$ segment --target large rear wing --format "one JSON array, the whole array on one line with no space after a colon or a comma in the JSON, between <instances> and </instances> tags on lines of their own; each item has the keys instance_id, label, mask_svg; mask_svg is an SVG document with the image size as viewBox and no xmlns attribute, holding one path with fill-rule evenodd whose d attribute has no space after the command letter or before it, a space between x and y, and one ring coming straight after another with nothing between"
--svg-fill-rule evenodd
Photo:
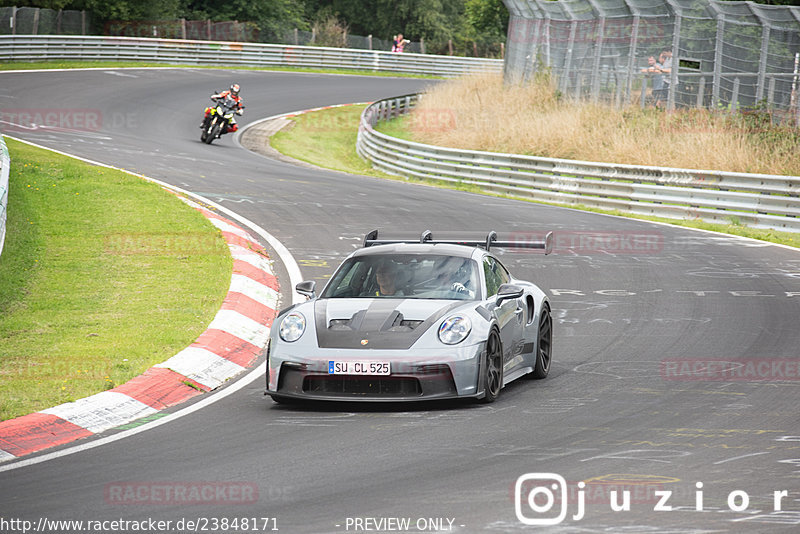
<instances>
[{"instance_id":1,"label":"large rear wing","mask_svg":"<svg viewBox=\"0 0 800 534\"><path fill-rule=\"evenodd\" d=\"M437 244L451 244L475 247L482 247L489 251L492 246L499 248L530 249L544 250L544 254L551 254L553 246L553 232L547 232L543 239L527 239L499 241L495 231L490 231L485 238L479 240L473 239L452 238L434 239L432 232L428 230L423 231L418 238L411 239L403 238L379 238L378 230L374 230L365 235L363 246L367 247L375 245L404 243Z\"/></svg>"}]
</instances>

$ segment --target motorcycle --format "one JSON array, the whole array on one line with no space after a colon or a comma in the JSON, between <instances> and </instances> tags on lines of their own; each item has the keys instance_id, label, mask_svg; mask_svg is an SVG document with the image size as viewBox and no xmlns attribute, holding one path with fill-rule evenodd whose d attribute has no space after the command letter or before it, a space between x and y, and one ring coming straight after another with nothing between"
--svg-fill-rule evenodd
<instances>
[{"instance_id":1,"label":"motorcycle","mask_svg":"<svg viewBox=\"0 0 800 534\"><path fill-rule=\"evenodd\" d=\"M224 134L236 130L235 126L232 130L229 125L234 113L241 113L237 103L234 99L229 96L222 98L211 99L215 102L214 106L205 108L205 116L201 128L202 132L200 137L201 141L207 144L211 144L213 140L219 138Z\"/></svg>"}]
</instances>

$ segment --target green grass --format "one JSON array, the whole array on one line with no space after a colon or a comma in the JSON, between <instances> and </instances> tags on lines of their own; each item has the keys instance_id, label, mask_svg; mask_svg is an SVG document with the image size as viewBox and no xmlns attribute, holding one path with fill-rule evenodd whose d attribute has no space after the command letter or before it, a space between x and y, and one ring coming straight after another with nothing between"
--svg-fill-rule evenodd
<instances>
[{"instance_id":1,"label":"green grass","mask_svg":"<svg viewBox=\"0 0 800 534\"><path fill-rule=\"evenodd\" d=\"M365 106L361 105L310 112L294 118L294 126L286 128L271 138L270 144L279 151L291 157L322 167L350 173L432 185L438 187L482 193L488 195L534 202L530 199L482 191L478 186L393 176L375 170L356 154L355 145L360 115ZM692 220L679 220L627 214L622 212L596 209L580 205L570 205L539 202L540 203L630 218L646 220L746 237L800 248L800 234L796 233L748 228L737 223L735 219L729 224L718 224ZM388 135L408 140L413 140L408 127L410 121L405 116L395 120L379 123L377 130Z\"/></svg>"},{"instance_id":2,"label":"green grass","mask_svg":"<svg viewBox=\"0 0 800 534\"><path fill-rule=\"evenodd\" d=\"M405 115L392 120L379 122L376 127L376 131L383 133L390 136L408 141L414 141L410 126L411 119L409 115Z\"/></svg>"},{"instance_id":3,"label":"green grass","mask_svg":"<svg viewBox=\"0 0 800 534\"><path fill-rule=\"evenodd\" d=\"M125 173L95 166L8 139L7 143L12 157L6 243L0 259L0 421L94 394L125 382L154 364L164 361L192 343L215 316L229 287L232 262L227 246L219 233L203 216L160 187Z\"/></svg>"},{"instance_id":4,"label":"green grass","mask_svg":"<svg viewBox=\"0 0 800 534\"><path fill-rule=\"evenodd\" d=\"M326 168L350 173L384 177L388 176L374 170L369 164L358 156L355 149L359 119L365 105L340 107L291 117L292 123L270 138L270 145L277 150L295 159Z\"/></svg>"},{"instance_id":5,"label":"green grass","mask_svg":"<svg viewBox=\"0 0 800 534\"><path fill-rule=\"evenodd\" d=\"M354 69L314 68L283 66L248 66L244 65L230 66L199 65L186 63L119 61L68 61L55 60L39 62L11 62L0 64L0 71L13 70L73 69L88 68L132 68L163 67L177 68L267 71L275 71L342 74L371 76L388 77L418 78L423 79L442 79L440 76Z\"/></svg>"}]
</instances>

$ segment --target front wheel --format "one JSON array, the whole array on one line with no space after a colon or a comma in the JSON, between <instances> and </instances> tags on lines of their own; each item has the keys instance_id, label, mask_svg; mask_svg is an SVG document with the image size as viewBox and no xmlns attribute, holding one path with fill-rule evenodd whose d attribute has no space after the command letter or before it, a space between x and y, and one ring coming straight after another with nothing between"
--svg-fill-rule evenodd
<instances>
[{"instance_id":1,"label":"front wheel","mask_svg":"<svg viewBox=\"0 0 800 534\"><path fill-rule=\"evenodd\" d=\"M535 379L543 379L548 375L550 367L552 354L552 318L548 307L544 306L541 312L539 324L535 367L531 377Z\"/></svg>"},{"instance_id":2,"label":"front wheel","mask_svg":"<svg viewBox=\"0 0 800 534\"><path fill-rule=\"evenodd\" d=\"M485 394L482 400L485 403L491 403L495 401L499 395L502 387L503 373L503 365L502 344L499 335L496 330L492 330L486 342L485 361L485 370L483 384Z\"/></svg>"}]
</instances>

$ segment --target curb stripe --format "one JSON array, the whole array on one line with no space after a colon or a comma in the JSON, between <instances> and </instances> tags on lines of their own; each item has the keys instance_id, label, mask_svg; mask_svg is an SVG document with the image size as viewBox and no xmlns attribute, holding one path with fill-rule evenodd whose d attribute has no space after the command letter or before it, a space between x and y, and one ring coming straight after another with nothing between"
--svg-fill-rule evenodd
<instances>
[{"instance_id":1,"label":"curb stripe","mask_svg":"<svg viewBox=\"0 0 800 534\"><path fill-rule=\"evenodd\" d=\"M59 445L92 435L90 431L67 421L56 416L37 412L6 421L0 423L0 444L4 452L16 457L31 453L54 446Z\"/></svg>"},{"instance_id":2,"label":"curb stripe","mask_svg":"<svg viewBox=\"0 0 800 534\"><path fill-rule=\"evenodd\" d=\"M279 294L272 288L248 277L240 274L233 274L229 292L243 294L254 300L264 306L274 310L276 309L279 298Z\"/></svg>"},{"instance_id":3,"label":"curb stripe","mask_svg":"<svg viewBox=\"0 0 800 534\"><path fill-rule=\"evenodd\" d=\"M256 242L250 234L240 227L225 220L220 218L210 218L209 216L209 221L223 233L230 233L234 234L251 241Z\"/></svg>"},{"instance_id":4,"label":"curb stripe","mask_svg":"<svg viewBox=\"0 0 800 534\"><path fill-rule=\"evenodd\" d=\"M278 293L278 287L277 277L265 271L254 266L246 261L239 259L234 259L233 270L233 274L244 276L252 280L269 288L274 291L277 296Z\"/></svg>"},{"instance_id":5,"label":"curb stripe","mask_svg":"<svg viewBox=\"0 0 800 534\"><path fill-rule=\"evenodd\" d=\"M208 328L221 330L231 334L258 347L265 347L269 338L269 328L233 310L224 310L218 312L215 318L210 324Z\"/></svg>"},{"instance_id":6,"label":"curb stripe","mask_svg":"<svg viewBox=\"0 0 800 534\"><path fill-rule=\"evenodd\" d=\"M156 413L155 409L124 394L107 391L41 411L46 414L54 415L94 433L98 433L121 425L135 419Z\"/></svg>"},{"instance_id":7,"label":"curb stripe","mask_svg":"<svg viewBox=\"0 0 800 534\"><path fill-rule=\"evenodd\" d=\"M266 254L262 246L251 238L249 239L230 232L221 232L224 238L229 244L234 244L255 252Z\"/></svg>"},{"instance_id":8,"label":"curb stripe","mask_svg":"<svg viewBox=\"0 0 800 534\"><path fill-rule=\"evenodd\" d=\"M207 329L190 348L199 348L208 350L227 360L244 367L248 366L257 358L262 348L224 331L213 329Z\"/></svg>"},{"instance_id":9,"label":"curb stripe","mask_svg":"<svg viewBox=\"0 0 800 534\"><path fill-rule=\"evenodd\" d=\"M189 377L167 369L154 366L135 378L111 390L118 393L125 394L157 410L161 410L170 406L181 403L202 392L187 384Z\"/></svg>"},{"instance_id":10,"label":"curb stripe","mask_svg":"<svg viewBox=\"0 0 800 534\"><path fill-rule=\"evenodd\" d=\"M203 348L195 347L185 349L165 362L156 366L170 369L178 374L185 376L195 381L206 389L211 390L221 385L231 377L245 370L246 368Z\"/></svg>"},{"instance_id":11,"label":"curb stripe","mask_svg":"<svg viewBox=\"0 0 800 534\"><path fill-rule=\"evenodd\" d=\"M268 327L272 325L272 319L275 315L275 310L244 294L231 292L224 301L221 309L237 311L249 318Z\"/></svg>"},{"instance_id":12,"label":"curb stripe","mask_svg":"<svg viewBox=\"0 0 800 534\"><path fill-rule=\"evenodd\" d=\"M272 275L271 262L268 258L258 254L238 245L229 245L233 258L237 260L245 262L258 269L260 269Z\"/></svg>"}]
</instances>

